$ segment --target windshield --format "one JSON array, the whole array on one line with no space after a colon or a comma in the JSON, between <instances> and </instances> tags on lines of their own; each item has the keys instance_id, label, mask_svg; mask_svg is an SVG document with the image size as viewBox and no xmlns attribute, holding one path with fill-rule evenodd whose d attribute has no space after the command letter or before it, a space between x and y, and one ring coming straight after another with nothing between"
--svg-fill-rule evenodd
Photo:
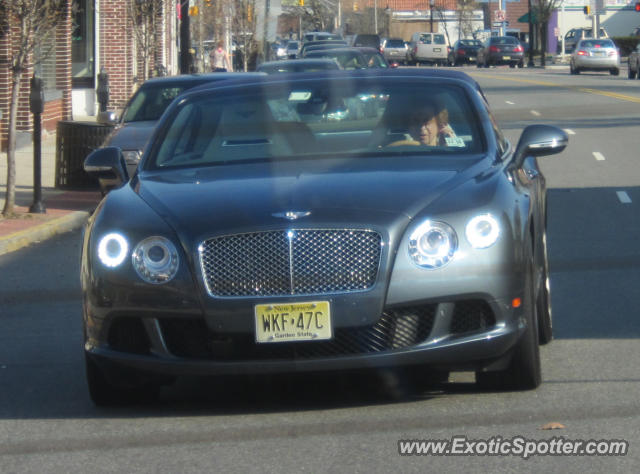
<instances>
[{"instance_id":1,"label":"windshield","mask_svg":"<svg viewBox=\"0 0 640 474\"><path fill-rule=\"evenodd\" d=\"M177 96L188 87L171 84L173 85L161 85L142 87L135 93L123 114L123 122L152 121L157 121L176 96Z\"/></svg>"},{"instance_id":2,"label":"windshield","mask_svg":"<svg viewBox=\"0 0 640 474\"><path fill-rule=\"evenodd\" d=\"M610 40L587 40L581 42L581 47L588 48L613 48L615 47L614 43Z\"/></svg>"},{"instance_id":3,"label":"windshield","mask_svg":"<svg viewBox=\"0 0 640 474\"><path fill-rule=\"evenodd\" d=\"M310 58L327 58L334 59L339 64L341 68L346 70L363 69L368 67L368 62L360 52L354 51L319 50L309 52L305 57Z\"/></svg>"},{"instance_id":4,"label":"windshield","mask_svg":"<svg viewBox=\"0 0 640 474\"><path fill-rule=\"evenodd\" d=\"M415 81L403 82L394 77L394 82L352 80L288 82L249 88L243 92L216 94L212 91L187 99L175 109L144 167L150 169L227 164L259 160L302 159L356 155L360 156L410 154L465 156L482 152L485 146L476 112L462 87L444 85L438 82Z\"/></svg>"},{"instance_id":5,"label":"windshield","mask_svg":"<svg viewBox=\"0 0 640 474\"><path fill-rule=\"evenodd\" d=\"M385 44L386 47L389 48L404 48L405 46L403 40L388 40Z\"/></svg>"}]
</instances>

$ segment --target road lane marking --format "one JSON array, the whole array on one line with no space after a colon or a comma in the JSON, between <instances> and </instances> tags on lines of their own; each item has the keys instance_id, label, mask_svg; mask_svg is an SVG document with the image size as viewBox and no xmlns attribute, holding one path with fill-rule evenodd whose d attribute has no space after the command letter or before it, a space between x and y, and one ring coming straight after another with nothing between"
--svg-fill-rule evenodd
<instances>
[{"instance_id":1,"label":"road lane marking","mask_svg":"<svg viewBox=\"0 0 640 474\"><path fill-rule=\"evenodd\" d=\"M507 104L511 105L515 105L515 103L511 101L507 101L509 100L505 101Z\"/></svg>"},{"instance_id":2,"label":"road lane marking","mask_svg":"<svg viewBox=\"0 0 640 474\"><path fill-rule=\"evenodd\" d=\"M565 132L569 135L575 135L576 133L571 129L564 129Z\"/></svg>"},{"instance_id":3,"label":"road lane marking","mask_svg":"<svg viewBox=\"0 0 640 474\"><path fill-rule=\"evenodd\" d=\"M540 112L539 112L535 110L531 110L530 113L535 116L539 116L541 115Z\"/></svg>"},{"instance_id":4,"label":"road lane marking","mask_svg":"<svg viewBox=\"0 0 640 474\"><path fill-rule=\"evenodd\" d=\"M632 201L628 194L624 191L617 191L617 196L621 203L626 204L631 203Z\"/></svg>"},{"instance_id":5,"label":"road lane marking","mask_svg":"<svg viewBox=\"0 0 640 474\"><path fill-rule=\"evenodd\" d=\"M594 156L596 160L600 161L604 161L605 159L604 155L602 153L598 152L593 152L593 156Z\"/></svg>"},{"instance_id":6,"label":"road lane marking","mask_svg":"<svg viewBox=\"0 0 640 474\"><path fill-rule=\"evenodd\" d=\"M483 77L507 81L517 82L552 87L557 87L580 92L604 96L630 102L640 103L640 97L637 97L594 89L563 85L550 82L527 79L500 76L478 72ZM470 74L476 74L475 72Z\"/></svg>"},{"instance_id":7,"label":"road lane marking","mask_svg":"<svg viewBox=\"0 0 640 474\"><path fill-rule=\"evenodd\" d=\"M575 88L575 90L582 92L595 94L604 96L618 99L638 103L640 103L640 98L625 95L611 92L601 91L596 89L582 88Z\"/></svg>"}]
</instances>

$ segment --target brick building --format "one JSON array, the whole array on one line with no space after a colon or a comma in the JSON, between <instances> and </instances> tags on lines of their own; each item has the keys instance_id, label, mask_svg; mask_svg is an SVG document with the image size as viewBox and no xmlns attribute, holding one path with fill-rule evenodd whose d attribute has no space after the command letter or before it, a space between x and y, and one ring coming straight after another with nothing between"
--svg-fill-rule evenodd
<instances>
[{"instance_id":1,"label":"brick building","mask_svg":"<svg viewBox=\"0 0 640 474\"><path fill-rule=\"evenodd\" d=\"M33 54L37 65L28 69L23 75L17 123L19 141L29 140L32 127L32 115L29 111L29 81L34 72L43 79L45 91L45 110L43 116L43 129L54 130L59 120L80 120L84 117L95 115L97 110L96 96L97 76L103 69L109 76L110 96L109 109L117 109L123 106L138 83L144 79L144 61L131 18L131 5L135 5L136 0L68 0L67 18L58 26L52 41L47 41ZM156 16L155 57L148 61L148 75L152 75L156 65L161 64L169 74L177 74L178 68L177 38L178 34L178 17L177 0L143 0L158 3L158 12ZM8 28L0 40L0 109L2 116L0 129L2 146L6 146L11 84L10 57L16 41L15 29Z\"/></svg>"}]
</instances>

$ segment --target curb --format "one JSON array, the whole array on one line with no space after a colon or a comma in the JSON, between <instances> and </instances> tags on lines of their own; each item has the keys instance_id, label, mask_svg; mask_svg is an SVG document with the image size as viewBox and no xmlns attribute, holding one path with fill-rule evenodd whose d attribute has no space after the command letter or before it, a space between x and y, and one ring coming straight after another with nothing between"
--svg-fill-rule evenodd
<instances>
[{"instance_id":1,"label":"curb","mask_svg":"<svg viewBox=\"0 0 640 474\"><path fill-rule=\"evenodd\" d=\"M0 255L6 254L40 241L45 240L58 234L74 230L84 225L91 213L84 211L75 211L66 215L42 224L4 236L0 237Z\"/></svg>"}]
</instances>

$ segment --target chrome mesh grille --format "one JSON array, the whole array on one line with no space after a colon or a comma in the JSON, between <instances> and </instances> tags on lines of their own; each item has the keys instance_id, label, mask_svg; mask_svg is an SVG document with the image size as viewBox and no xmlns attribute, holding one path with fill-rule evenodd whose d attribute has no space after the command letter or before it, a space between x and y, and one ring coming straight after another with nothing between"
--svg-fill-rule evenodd
<instances>
[{"instance_id":1,"label":"chrome mesh grille","mask_svg":"<svg viewBox=\"0 0 640 474\"><path fill-rule=\"evenodd\" d=\"M201 268L209 294L222 297L255 296L306 295L340 292L362 291L372 287L377 277L381 252L381 236L376 232L367 230L331 229L305 229L261 232L230 235L212 238L203 242L199 249Z\"/></svg>"}]
</instances>

